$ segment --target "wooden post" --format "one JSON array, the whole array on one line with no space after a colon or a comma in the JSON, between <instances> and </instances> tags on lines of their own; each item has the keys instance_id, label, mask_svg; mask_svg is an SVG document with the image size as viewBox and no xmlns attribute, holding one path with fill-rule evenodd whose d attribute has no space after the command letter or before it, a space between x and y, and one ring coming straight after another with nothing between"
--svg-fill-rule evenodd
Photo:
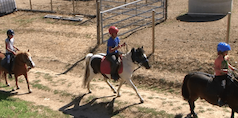
<instances>
[{"instance_id":1,"label":"wooden post","mask_svg":"<svg viewBox=\"0 0 238 118\"><path fill-rule=\"evenodd\" d=\"M30 8L32 11L32 5L31 0L29 0L30 4Z\"/></svg>"},{"instance_id":2,"label":"wooden post","mask_svg":"<svg viewBox=\"0 0 238 118\"><path fill-rule=\"evenodd\" d=\"M226 39L226 43L230 43L229 42L230 28L231 16L231 12L228 12L228 16L227 27L227 32Z\"/></svg>"},{"instance_id":3,"label":"wooden post","mask_svg":"<svg viewBox=\"0 0 238 118\"><path fill-rule=\"evenodd\" d=\"M76 0L73 0L73 14L75 14L75 8L74 1Z\"/></svg>"},{"instance_id":4,"label":"wooden post","mask_svg":"<svg viewBox=\"0 0 238 118\"><path fill-rule=\"evenodd\" d=\"M154 53L155 47L155 21L154 14L155 16L155 12L153 9L152 14L152 55Z\"/></svg>"},{"instance_id":5,"label":"wooden post","mask_svg":"<svg viewBox=\"0 0 238 118\"><path fill-rule=\"evenodd\" d=\"M96 13L97 11L96 15L97 14L96 18L97 16L97 43L99 46L100 42L100 0L96 0L96 6L97 4L96 8L97 7Z\"/></svg>"},{"instance_id":6,"label":"wooden post","mask_svg":"<svg viewBox=\"0 0 238 118\"><path fill-rule=\"evenodd\" d=\"M53 5L52 1L53 0L51 0L50 5L51 3L51 11L53 11L53 6L52 3Z\"/></svg>"}]
</instances>

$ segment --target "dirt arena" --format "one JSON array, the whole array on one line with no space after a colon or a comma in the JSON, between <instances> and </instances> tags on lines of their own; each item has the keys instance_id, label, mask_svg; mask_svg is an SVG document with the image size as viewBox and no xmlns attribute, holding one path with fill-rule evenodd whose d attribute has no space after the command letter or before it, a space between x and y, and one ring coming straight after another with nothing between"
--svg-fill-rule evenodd
<instances>
[{"instance_id":1,"label":"dirt arena","mask_svg":"<svg viewBox=\"0 0 238 118\"><path fill-rule=\"evenodd\" d=\"M86 23L49 19L43 17L50 13L28 12L20 11L0 17L0 37L2 40L0 43L0 51L5 52L5 46L4 41L6 38L6 33L7 29L13 29L15 32L15 46L24 51L29 50L37 67L29 71L29 79L33 93L29 94L24 94L28 91L23 76L20 83L21 89L16 91L20 94L15 96L24 100L33 102L37 105L42 105L47 106L56 111L60 110L75 117L84 118L98 117L96 118L123 117L127 118L138 117L145 118L150 116L150 114L142 113L138 110L138 107L149 108L159 111L164 111L168 114L176 115L181 114L185 117L190 113L188 103L184 101L181 95L181 85L184 77L188 72L199 71L213 74L213 62L217 55L216 50L216 46L218 42L225 41L227 29L227 16L217 18L217 20L211 21L212 17L192 18L185 15L188 11L188 0L168 0L168 19L155 27L155 53L149 60L152 68L148 70L141 68L136 71L133 76L133 81L145 101L143 104L138 104L140 101L133 89L127 85L123 85L121 89L121 97L114 99L113 93L103 80L102 76L97 76L92 82L92 94L83 95L88 91L81 86L85 68L83 59L87 53L91 52L96 53L106 52L106 44L96 47L96 19L89 20L85 16ZM152 50L151 45L151 28L147 27L134 33L127 38L120 40L128 44L128 49L135 48L143 46L147 55L151 54ZM203 100L197 100L195 110L200 118L229 118L231 109L227 107L220 107L211 105ZM238 1L233 1L233 7L231 21L230 44L232 49L229 53L230 59L230 63L238 68L237 62L238 52L238 36L237 32L238 28L238 8ZM95 1L77 1L84 14L95 15ZM28 5L28 0L16 1L18 7L27 9ZM75 110L71 103L73 99L81 96L79 107ZM61 2L58 1L53 5L57 6L70 5L71 1L65 0ZM40 9L50 9L50 6L44 7L34 1L35 8ZM70 8L70 6L53 8L63 12L52 15L66 14L62 9ZM37 84L43 85L43 90L33 86ZM119 83L111 81L116 88ZM11 86L15 86L14 81L11 81ZM126 48L122 48L121 51L126 52ZM115 103L111 109L110 103ZM113 110L113 116L108 109ZM94 102L92 98L98 98Z\"/></svg>"}]
</instances>

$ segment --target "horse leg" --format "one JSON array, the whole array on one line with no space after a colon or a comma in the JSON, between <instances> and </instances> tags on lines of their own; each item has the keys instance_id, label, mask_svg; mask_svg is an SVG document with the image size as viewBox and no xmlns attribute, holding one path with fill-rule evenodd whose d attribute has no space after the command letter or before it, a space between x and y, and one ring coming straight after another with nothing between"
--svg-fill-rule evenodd
<instances>
[{"instance_id":1,"label":"horse leg","mask_svg":"<svg viewBox=\"0 0 238 118\"><path fill-rule=\"evenodd\" d=\"M108 79L104 77L104 81L108 84L114 93L116 93L116 91L109 81L108 80Z\"/></svg>"},{"instance_id":2,"label":"horse leg","mask_svg":"<svg viewBox=\"0 0 238 118\"><path fill-rule=\"evenodd\" d=\"M234 110L232 108L231 117L232 118L234 118Z\"/></svg>"},{"instance_id":3,"label":"horse leg","mask_svg":"<svg viewBox=\"0 0 238 118\"><path fill-rule=\"evenodd\" d=\"M127 79L127 83L130 84L130 85L134 90L137 94L137 95L140 99L140 102L143 103L145 101L143 99L138 92L137 89L131 80L132 79Z\"/></svg>"},{"instance_id":4,"label":"horse leg","mask_svg":"<svg viewBox=\"0 0 238 118\"><path fill-rule=\"evenodd\" d=\"M16 75L14 75L16 84L16 88L17 86L16 90L20 89L20 87L18 85L18 79Z\"/></svg>"},{"instance_id":5,"label":"horse leg","mask_svg":"<svg viewBox=\"0 0 238 118\"><path fill-rule=\"evenodd\" d=\"M121 87L125 81L124 82L121 78L120 84L117 91L117 97L121 97L120 91L119 93Z\"/></svg>"},{"instance_id":6,"label":"horse leg","mask_svg":"<svg viewBox=\"0 0 238 118\"><path fill-rule=\"evenodd\" d=\"M188 101L189 103L191 114L192 114L194 118L197 118L197 115L194 111L195 106L194 101L190 100Z\"/></svg>"},{"instance_id":7,"label":"horse leg","mask_svg":"<svg viewBox=\"0 0 238 118\"><path fill-rule=\"evenodd\" d=\"M27 71L25 75L24 73L24 76L26 80L29 93L33 93L32 92L30 88L28 78L27 73Z\"/></svg>"},{"instance_id":8,"label":"horse leg","mask_svg":"<svg viewBox=\"0 0 238 118\"><path fill-rule=\"evenodd\" d=\"M94 73L90 71L90 74L87 80L86 86L87 84L88 93L92 93L91 89L90 88L90 83L93 78L95 74Z\"/></svg>"},{"instance_id":9,"label":"horse leg","mask_svg":"<svg viewBox=\"0 0 238 118\"><path fill-rule=\"evenodd\" d=\"M7 77L6 73L4 71L3 73L5 80L5 82L7 86L10 86L10 84L8 84ZM2 73L1 72L1 74L2 74Z\"/></svg>"}]
</instances>

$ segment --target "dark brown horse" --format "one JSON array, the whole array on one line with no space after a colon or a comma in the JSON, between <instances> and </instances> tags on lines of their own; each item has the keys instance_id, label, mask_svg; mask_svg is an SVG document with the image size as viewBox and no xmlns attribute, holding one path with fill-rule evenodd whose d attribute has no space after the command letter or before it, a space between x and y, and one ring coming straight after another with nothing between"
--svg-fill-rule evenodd
<instances>
[{"instance_id":1,"label":"dark brown horse","mask_svg":"<svg viewBox=\"0 0 238 118\"><path fill-rule=\"evenodd\" d=\"M28 49L28 52L24 52L20 51L15 55L15 58L13 64L12 71L14 75L16 83L17 90L18 88L19 90L18 81L18 76L23 75L24 75L25 78L27 83L29 93L31 93L31 89L30 89L28 80L27 73L28 72L30 68L34 68L35 66L34 62L32 60L31 55ZM6 85L10 86L8 85L10 84L8 84L6 75L8 72L8 70L2 67L1 64L0 64L0 72L1 76L3 74L5 78ZM1 61L5 58L5 54L4 53L0 53L0 63L2 62Z\"/></svg>"},{"instance_id":2,"label":"dark brown horse","mask_svg":"<svg viewBox=\"0 0 238 118\"><path fill-rule=\"evenodd\" d=\"M191 117L197 117L197 115L194 111L195 106L194 102L199 98L204 99L211 104L216 105L217 105L218 97L220 93L224 90L223 87L222 85L221 87L222 80L214 79L213 80L213 75L207 74L208 73L197 72L193 72L195 73L190 73L185 76L182 87L182 96L183 96L185 100L187 100L190 106L190 111L192 112L188 115ZM238 112L238 83L236 80L238 79L233 79L233 81L227 81L227 88L228 92L225 94L227 94L226 99L228 106L232 109L231 118L234 118L234 112Z\"/></svg>"}]
</instances>

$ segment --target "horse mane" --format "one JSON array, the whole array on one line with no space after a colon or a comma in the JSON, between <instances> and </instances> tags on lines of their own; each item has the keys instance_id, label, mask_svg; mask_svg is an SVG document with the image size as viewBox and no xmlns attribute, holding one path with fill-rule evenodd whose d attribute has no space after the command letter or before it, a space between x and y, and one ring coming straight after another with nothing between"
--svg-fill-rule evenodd
<instances>
[{"instance_id":1,"label":"horse mane","mask_svg":"<svg viewBox=\"0 0 238 118\"><path fill-rule=\"evenodd\" d=\"M17 51L16 55L21 54L30 54L28 52L24 51Z\"/></svg>"}]
</instances>

